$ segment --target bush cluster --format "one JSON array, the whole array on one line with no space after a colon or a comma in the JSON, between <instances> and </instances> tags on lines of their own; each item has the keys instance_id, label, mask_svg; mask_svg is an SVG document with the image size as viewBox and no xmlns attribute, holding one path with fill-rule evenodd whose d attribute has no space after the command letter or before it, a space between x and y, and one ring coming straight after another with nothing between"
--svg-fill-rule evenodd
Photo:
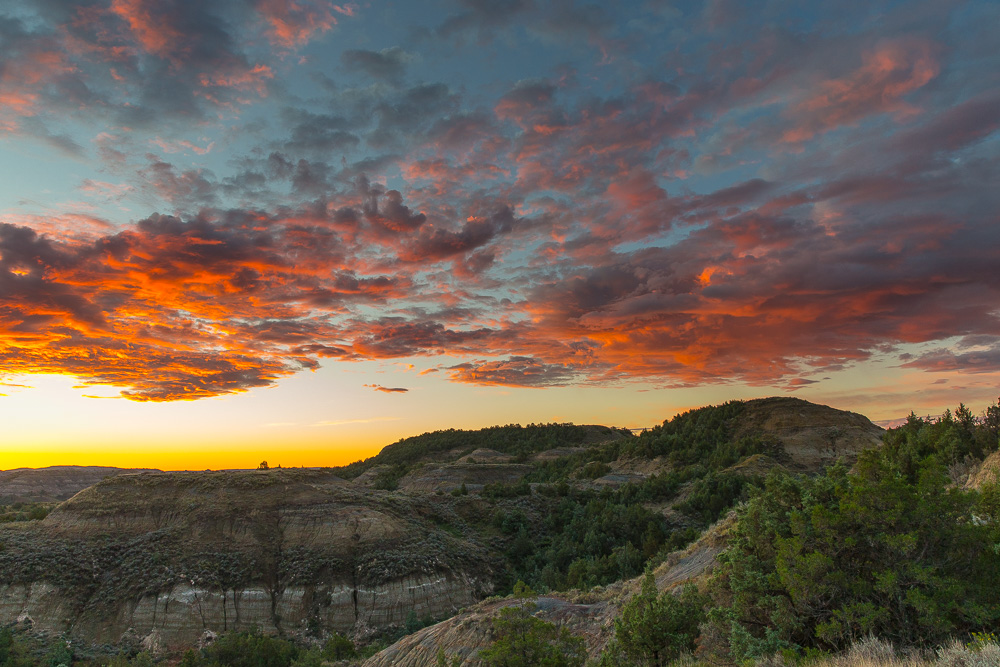
<instances>
[{"instance_id":1,"label":"bush cluster","mask_svg":"<svg viewBox=\"0 0 1000 667\"><path fill-rule=\"evenodd\" d=\"M0 523L5 523L31 521L39 521L45 518L58 503L36 503L14 502L9 504L4 504L0 503Z\"/></svg>"}]
</instances>

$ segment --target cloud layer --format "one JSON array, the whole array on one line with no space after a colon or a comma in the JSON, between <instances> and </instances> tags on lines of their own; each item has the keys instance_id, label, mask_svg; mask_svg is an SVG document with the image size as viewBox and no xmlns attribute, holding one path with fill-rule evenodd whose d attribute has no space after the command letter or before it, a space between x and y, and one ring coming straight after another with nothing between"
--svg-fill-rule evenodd
<instances>
[{"instance_id":1,"label":"cloud layer","mask_svg":"<svg viewBox=\"0 0 1000 667\"><path fill-rule=\"evenodd\" d=\"M114 222L71 205L50 215L21 215L12 207L0 229L0 369L10 373L57 372L124 388L123 397L141 401L199 399L270 385L293 373L342 360L424 358L454 382L525 387L614 384L639 379L673 387L718 382L802 388L811 376L887 358L916 370L1000 371L1000 234L997 149L1000 144L1000 60L981 27L998 18L990 3L921 3L917 12L887 6L877 25L859 8L850 18L818 14L797 27L774 6L751 17L641 3L612 15L567 4L462 2L397 45L348 46L309 69L342 22L364 22L366 8L320 0L209 5L181 0L52 1L0 19L0 40L9 56L0 69L0 134L96 161L101 170L80 182L79 196L143 213ZM550 53L549 70L476 82L474 54L520 46ZM430 80L436 63L468 52L468 81ZM308 70L312 86L300 90L295 78ZM916 343L925 353L900 352Z\"/></svg>"}]
</instances>

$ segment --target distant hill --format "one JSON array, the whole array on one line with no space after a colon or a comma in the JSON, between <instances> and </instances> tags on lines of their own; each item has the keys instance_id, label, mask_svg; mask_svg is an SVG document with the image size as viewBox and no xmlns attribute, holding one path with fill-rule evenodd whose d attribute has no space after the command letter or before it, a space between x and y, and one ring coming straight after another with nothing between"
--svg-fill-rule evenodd
<instances>
[{"instance_id":1,"label":"distant hill","mask_svg":"<svg viewBox=\"0 0 1000 667\"><path fill-rule=\"evenodd\" d=\"M532 424L527 426L516 425L494 426L476 430L442 430L405 438L385 447L375 456L335 469L339 475L351 479L378 466L411 466L423 463L441 463L455 461L480 449L507 455L522 461L532 454L564 447L581 447L633 436L629 430L594 425L554 424Z\"/></svg>"},{"instance_id":2,"label":"distant hill","mask_svg":"<svg viewBox=\"0 0 1000 667\"><path fill-rule=\"evenodd\" d=\"M126 469L114 467L84 466L53 466L44 468L24 468L0 471L0 503L31 502L56 502L68 499L80 491L109 477L125 474L151 471L151 469Z\"/></svg>"},{"instance_id":3,"label":"distant hill","mask_svg":"<svg viewBox=\"0 0 1000 667\"><path fill-rule=\"evenodd\" d=\"M778 440L789 457L791 467L805 471L816 471L838 459L853 461L860 451L879 445L884 429L874 424L865 416L790 397L775 397L742 402L743 411L737 418L734 437L751 436L758 433L772 436Z\"/></svg>"}]
</instances>

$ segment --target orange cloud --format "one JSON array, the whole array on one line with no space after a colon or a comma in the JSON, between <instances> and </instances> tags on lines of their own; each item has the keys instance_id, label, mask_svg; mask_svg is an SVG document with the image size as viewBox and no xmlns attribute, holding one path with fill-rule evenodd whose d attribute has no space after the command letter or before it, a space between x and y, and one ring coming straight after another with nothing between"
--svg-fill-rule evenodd
<instances>
[{"instance_id":1,"label":"orange cloud","mask_svg":"<svg viewBox=\"0 0 1000 667\"><path fill-rule=\"evenodd\" d=\"M338 342L338 331L315 310L334 312L349 300L376 301L402 289L394 278L356 277L349 272L312 271L319 261L306 261L301 271L284 255L282 226L272 224L268 236L250 234L239 224L188 223L156 215L133 229L86 244L40 236L30 229L0 224L0 355L5 369L13 373L53 371L77 375L90 383L127 387L123 395L134 400L169 400L201 398L266 385L293 371L315 366L312 356L323 352L307 348L321 341ZM348 353L327 344L326 348L341 356Z\"/></svg>"},{"instance_id":2,"label":"orange cloud","mask_svg":"<svg viewBox=\"0 0 1000 667\"><path fill-rule=\"evenodd\" d=\"M917 113L918 109L904 101L905 96L929 83L941 70L934 54L934 48L930 43L913 39L884 43L864 56L862 66L847 76L822 82L814 93L794 106L791 115L796 125L784 132L782 140L788 143L800 143L816 135L842 126L855 124L873 114L890 113L899 117Z\"/></svg>"},{"instance_id":3,"label":"orange cloud","mask_svg":"<svg viewBox=\"0 0 1000 667\"><path fill-rule=\"evenodd\" d=\"M274 73L268 65L258 64L250 68L240 68L227 72L221 72L203 73L199 78L200 84L205 87L212 87L233 88L239 90L251 90L261 97L267 97L266 81L274 78Z\"/></svg>"},{"instance_id":4,"label":"orange cloud","mask_svg":"<svg viewBox=\"0 0 1000 667\"><path fill-rule=\"evenodd\" d=\"M17 131L19 118L35 116L41 104L43 88L67 73L74 71L75 67L62 53L54 48L50 40L41 40L27 46L20 52L13 50L4 56L4 65L0 70L0 129L10 132Z\"/></svg>"},{"instance_id":5,"label":"orange cloud","mask_svg":"<svg viewBox=\"0 0 1000 667\"><path fill-rule=\"evenodd\" d=\"M300 48L318 35L331 30L338 22L335 13L346 16L355 16L356 5L338 5L325 0L258 0L257 9L268 25L267 35L273 45L288 49Z\"/></svg>"},{"instance_id":6,"label":"orange cloud","mask_svg":"<svg viewBox=\"0 0 1000 667\"><path fill-rule=\"evenodd\" d=\"M155 3L151 6L149 0L112 0L110 10L127 23L135 39L145 51L161 57L169 57L176 53L179 44L184 42L184 34L169 21L165 21L155 13Z\"/></svg>"},{"instance_id":7,"label":"orange cloud","mask_svg":"<svg viewBox=\"0 0 1000 667\"><path fill-rule=\"evenodd\" d=\"M160 137L155 137L149 141L167 153L176 153L184 150L188 150L198 155L204 155L210 153L215 145L214 141L203 147L186 140L176 140L172 141L166 140Z\"/></svg>"}]
</instances>

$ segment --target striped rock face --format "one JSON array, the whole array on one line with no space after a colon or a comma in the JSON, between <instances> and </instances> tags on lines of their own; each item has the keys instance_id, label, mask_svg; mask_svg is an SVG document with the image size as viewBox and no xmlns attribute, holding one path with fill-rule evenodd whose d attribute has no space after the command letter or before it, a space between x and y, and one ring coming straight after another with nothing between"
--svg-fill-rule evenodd
<instances>
[{"instance_id":1,"label":"striped rock face","mask_svg":"<svg viewBox=\"0 0 1000 667\"><path fill-rule=\"evenodd\" d=\"M358 628L382 628L403 623L408 614L441 618L491 592L491 564L483 546L459 540L423 518L435 512L423 499L385 492L360 491L323 471L274 470L209 473L151 473L113 478L88 489L60 506L44 521L25 526L1 526L0 625L30 619L35 629L66 633L92 643L117 643L124 636L151 637L165 650L194 646L206 630L216 632L257 627L265 631L293 634L326 631L357 634Z\"/></svg>"}]
</instances>

